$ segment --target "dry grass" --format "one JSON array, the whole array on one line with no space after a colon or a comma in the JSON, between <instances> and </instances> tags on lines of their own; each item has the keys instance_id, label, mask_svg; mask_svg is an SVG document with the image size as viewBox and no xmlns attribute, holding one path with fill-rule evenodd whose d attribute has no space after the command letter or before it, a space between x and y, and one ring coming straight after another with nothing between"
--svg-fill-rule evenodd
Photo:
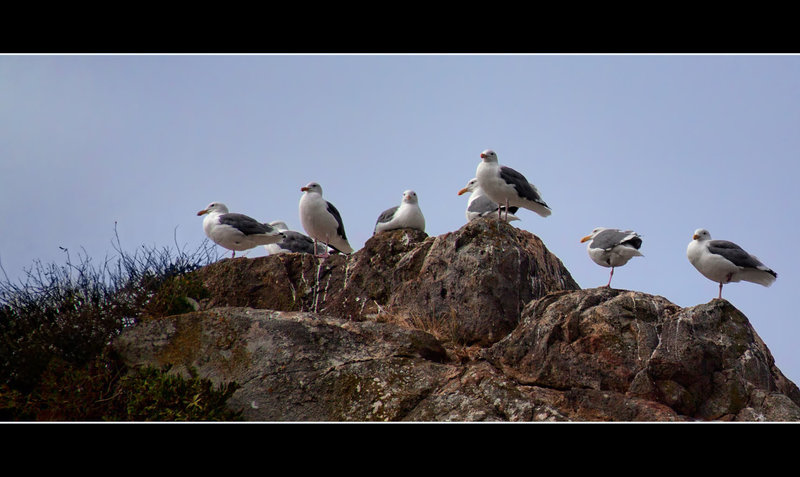
<instances>
[{"instance_id":1,"label":"dry grass","mask_svg":"<svg viewBox=\"0 0 800 477\"><path fill-rule=\"evenodd\" d=\"M424 331L435 337L449 353L453 359L459 361L474 360L481 347L477 345L469 345L463 341L461 327L456 310L452 309L448 312L437 316L410 312L400 309L396 309L378 305L379 312L376 316L376 321L395 325L403 328Z\"/></svg>"},{"instance_id":2,"label":"dry grass","mask_svg":"<svg viewBox=\"0 0 800 477\"><path fill-rule=\"evenodd\" d=\"M196 295L197 287L187 278L187 274L216 260L216 252L206 240L197 250L141 247L132 253L122 251L118 237L115 243L116 257L108 258L96 265L84 250L75 263L65 248L65 264L43 264L37 261L22 280L12 283L0 265L0 382L25 393L36 386L50 361L57 358L74 365L84 365L98 355L121 330L136 323L146 313L175 313L185 296Z\"/></svg>"}]
</instances>

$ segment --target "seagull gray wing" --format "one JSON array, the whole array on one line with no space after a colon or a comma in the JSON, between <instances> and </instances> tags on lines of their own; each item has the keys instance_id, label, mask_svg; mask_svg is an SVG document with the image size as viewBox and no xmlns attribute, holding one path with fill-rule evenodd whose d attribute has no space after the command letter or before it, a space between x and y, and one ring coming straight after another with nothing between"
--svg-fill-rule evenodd
<instances>
[{"instance_id":1,"label":"seagull gray wing","mask_svg":"<svg viewBox=\"0 0 800 477\"><path fill-rule=\"evenodd\" d=\"M507 166L500 166L500 178L515 188L519 196L538 203L549 208L540 195L537 189L519 172Z\"/></svg>"},{"instance_id":2,"label":"seagull gray wing","mask_svg":"<svg viewBox=\"0 0 800 477\"><path fill-rule=\"evenodd\" d=\"M480 196L470 202L467 209L469 212L478 213L482 215L494 212L496 211L498 206L496 202L493 201L486 196Z\"/></svg>"},{"instance_id":3,"label":"seagull gray wing","mask_svg":"<svg viewBox=\"0 0 800 477\"><path fill-rule=\"evenodd\" d=\"M606 229L597 234L592 240L591 244L591 248L599 248L605 250L609 250L618 245L628 245L638 250L642 244L642 239L636 234L630 231L623 231L612 229Z\"/></svg>"},{"instance_id":4,"label":"seagull gray wing","mask_svg":"<svg viewBox=\"0 0 800 477\"><path fill-rule=\"evenodd\" d=\"M394 216L395 212L399 209L399 206L395 206L389 209L388 209L381 213L377 220L376 225L379 223L385 223L391 221Z\"/></svg>"},{"instance_id":5,"label":"seagull gray wing","mask_svg":"<svg viewBox=\"0 0 800 477\"><path fill-rule=\"evenodd\" d=\"M284 238L278 245L283 249L293 252L308 253L312 254L316 253L314 249L314 241L309 237L299 232L293 231L284 231Z\"/></svg>"},{"instance_id":6,"label":"seagull gray wing","mask_svg":"<svg viewBox=\"0 0 800 477\"><path fill-rule=\"evenodd\" d=\"M337 234L343 239L347 240L343 223L341 216L339 212L334 205L326 201L327 207L328 212L332 214L336 220L338 224L337 230Z\"/></svg>"},{"instance_id":7,"label":"seagull gray wing","mask_svg":"<svg viewBox=\"0 0 800 477\"><path fill-rule=\"evenodd\" d=\"M394 217L395 212L399 209L399 206L395 206L382 212L378 218L374 229L373 233L377 232L377 228L379 224L384 223L390 222Z\"/></svg>"},{"instance_id":8,"label":"seagull gray wing","mask_svg":"<svg viewBox=\"0 0 800 477\"><path fill-rule=\"evenodd\" d=\"M277 233L277 229L267 224L262 223L246 215L238 213L228 213L220 215L218 223L234 227L245 235L252 235Z\"/></svg>"},{"instance_id":9,"label":"seagull gray wing","mask_svg":"<svg viewBox=\"0 0 800 477\"><path fill-rule=\"evenodd\" d=\"M709 240L708 247L709 252L722 256L737 266L742 267L760 269L765 271L770 270L756 258L748 253L738 245L732 242L724 240Z\"/></svg>"}]
</instances>

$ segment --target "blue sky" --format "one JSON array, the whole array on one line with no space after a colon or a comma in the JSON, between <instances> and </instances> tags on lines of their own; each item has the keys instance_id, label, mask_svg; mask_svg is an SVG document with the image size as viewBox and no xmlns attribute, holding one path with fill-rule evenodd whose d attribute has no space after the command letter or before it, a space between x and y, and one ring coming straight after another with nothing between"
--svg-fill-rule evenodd
<instances>
[{"instance_id":1,"label":"blue sky","mask_svg":"<svg viewBox=\"0 0 800 477\"><path fill-rule=\"evenodd\" d=\"M658 295L684 307L710 302L718 286L700 275L686 260L686 247L695 228L707 228L713 237L735 241L779 273L772 288L749 283L727 284L722 295L746 315L788 379L800 384L800 355L793 341L800 333L793 294L800 286L796 251L800 141L800 55L1 55L0 60L0 191L6 205L0 209L0 263L12 281L22 278L35 261L64 263L63 246L74 256L82 249L97 262L112 256L115 224L124 250L179 245L191 250L205 239L197 212L214 200L264 221L283 219L292 229L300 229L297 209L302 185L317 180L342 214L351 244L358 250L370 236L380 211L399 204L404 189L416 190L430 236L455 231L465 223L466 197L455 194L473 177L483 149L495 149L501 162L518 170L537 186L554 213L546 219L524 210L513 224L535 234L561 259L583 289L606 284L609 270L593 264L579 240L597 226L633 229L643 235L643 256L616 270L612 286ZM248 253L249 258L265 255L260 248Z\"/></svg>"}]
</instances>

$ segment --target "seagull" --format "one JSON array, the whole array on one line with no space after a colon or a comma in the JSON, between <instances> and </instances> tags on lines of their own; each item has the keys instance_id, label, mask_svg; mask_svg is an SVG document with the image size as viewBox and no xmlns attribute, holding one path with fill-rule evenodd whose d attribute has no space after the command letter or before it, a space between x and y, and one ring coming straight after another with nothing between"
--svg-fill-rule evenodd
<instances>
[{"instance_id":1,"label":"seagull","mask_svg":"<svg viewBox=\"0 0 800 477\"><path fill-rule=\"evenodd\" d=\"M488 149L481 153L482 160L479 164L476 171L476 177L480 186L485 192L488 197L499 204L505 204L506 215L510 206L524 207L535 212L544 218L551 214L551 209L542 199L538 191L522 174L507 166L500 166L495 152ZM498 217L501 212L498 208Z\"/></svg>"},{"instance_id":2,"label":"seagull","mask_svg":"<svg viewBox=\"0 0 800 477\"><path fill-rule=\"evenodd\" d=\"M235 252L247 250L259 246L278 242L284 238L284 234L268 224L262 223L248 216L237 213L231 213L225 204L218 202L213 202L196 214L199 216L206 215L203 221L203 228L206 235L217 244L232 251L231 259L235 257Z\"/></svg>"},{"instance_id":3,"label":"seagull","mask_svg":"<svg viewBox=\"0 0 800 477\"><path fill-rule=\"evenodd\" d=\"M327 248L322 244L317 244L315 253L315 244L313 239L299 232L289 230L285 222L281 221L273 221L268 223L284 234L284 239L276 243L264 245L264 247L270 255L285 253L293 253L324 254Z\"/></svg>"},{"instance_id":4,"label":"seagull","mask_svg":"<svg viewBox=\"0 0 800 477\"><path fill-rule=\"evenodd\" d=\"M330 247L339 252L348 254L354 251L347 240L341 215L334 205L323 199L321 185L315 182L311 182L300 189L304 192L299 202L299 212L301 224L306 232L314 241L315 247L318 241L323 243L327 246L324 254L314 254L320 257L325 257L329 255L327 247Z\"/></svg>"},{"instance_id":5,"label":"seagull","mask_svg":"<svg viewBox=\"0 0 800 477\"><path fill-rule=\"evenodd\" d=\"M402 199L400 206L395 206L382 212L378 218L374 230L373 235L380 232L403 228L410 228L425 231L425 220L422 212L418 204L418 198L416 193L412 190L405 190Z\"/></svg>"},{"instance_id":6,"label":"seagull","mask_svg":"<svg viewBox=\"0 0 800 477\"><path fill-rule=\"evenodd\" d=\"M467 208L465 214L468 221L472 220L479 217L489 216L496 211L500 208L505 209L505 207L499 207L497 203L488 198L483 190L478 184L477 178L472 178L465 187L458 191L458 195L462 195L467 192L471 192ZM506 217L507 221L521 220L514 215L519 207L510 207L511 214Z\"/></svg>"},{"instance_id":7,"label":"seagull","mask_svg":"<svg viewBox=\"0 0 800 477\"><path fill-rule=\"evenodd\" d=\"M590 257L595 263L602 266L611 268L609 280L605 287L609 288L615 267L619 267L625 265L632 257L644 255L638 251L642 244L642 240L640 235L630 230L623 231L618 229L614 229L602 227L598 227L593 230L591 234L582 238L581 243L588 241L587 250Z\"/></svg>"},{"instance_id":8,"label":"seagull","mask_svg":"<svg viewBox=\"0 0 800 477\"><path fill-rule=\"evenodd\" d=\"M743 280L759 284L768 287L777 279L777 273L766 266L735 243L724 240L712 240L709 232L702 228L696 230L693 235L693 239L687 247L687 258L698 271L707 278L719 283L719 298L721 299L722 288L724 283L737 282Z\"/></svg>"}]
</instances>

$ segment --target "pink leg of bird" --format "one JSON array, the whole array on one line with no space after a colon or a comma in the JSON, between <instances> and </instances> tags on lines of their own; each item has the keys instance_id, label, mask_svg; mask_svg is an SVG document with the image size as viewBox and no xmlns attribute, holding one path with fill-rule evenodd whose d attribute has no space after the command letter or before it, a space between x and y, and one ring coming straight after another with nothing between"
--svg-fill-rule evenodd
<instances>
[{"instance_id":1,"label":"pink leg of bird","mask_svg":"<svg viewBox=\"0 0 800 477\"><path fill-rule=\"evenodd\" d=\"M317 243L316 238L314 242L314 246L315 256L318 258L326 258L330 255L328 250L329 250L328 244L329 243L325 242L325 252L322 254L317 253Z\"/></svg>"},{"instance_id":2,"label":"pink leg of bird","mask_svg":"<svg viewBox=\"0 0 800 477\"><path fill-rule=\"evenodd\" d=\"M721 294L723 286L723 283L729 283L732 277L733 273L729 273L726 277L726 279L724 282L720 282L719 287L719 293L718 298L721 299Z\"/></svg>"},{"instance_id":3,"label":"pink leg of bird","mask_svg":"<svg viewBox=\"0 0 800 477\"><path fill-rule=\"evenodd\" d=\"M609 288L610 288L611 279L612 279L614 271L614 267L612 267L610 273L609 280L606 286L604 287Z\"/></svg>"}]
</instances>

